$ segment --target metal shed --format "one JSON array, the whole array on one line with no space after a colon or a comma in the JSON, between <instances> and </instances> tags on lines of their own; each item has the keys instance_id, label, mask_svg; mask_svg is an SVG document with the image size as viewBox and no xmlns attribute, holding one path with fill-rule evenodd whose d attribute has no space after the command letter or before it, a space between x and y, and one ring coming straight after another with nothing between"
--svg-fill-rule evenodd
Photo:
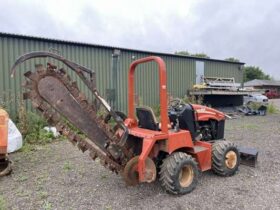
<instances>
[{"instance_id":1,"label":"metal shed","mask_svg":"<svg viewBox=\"0 0 280 210\"><path fill-rule=\"evenodd\" d=\"M244 87L251 87L257 89L264 89L262 90L269 89L278 89L279 92L280 88L280 81L267 80L263 80L255 79L244 83Z\"/></svg>"},{"instance_id":2,"label":"metal shed","mask_svg":"<svg viewBox=\"0 0 280 210\"><path fill-rule=\"evenodd\" d=\"M154 55L162 57L165 61L167 66L168 90L169 94L175 97L183 97L186 93L196 82L201 75L216 77L234 77L236 82L242 83L243 79L243 63L221 60L178 55L167 53L153 52L93 44L36 37L21 35L2 33L0 33L0 103L6 104L10 112L15 114L18 109L19 100L18 99L22 91L21 85L24 79L22 75L24 71L33 69L35 64L40 63L45 63L46 61L42 59L28 62L21 67L14 79L11 79L9 75L9 69L12 65L18 56L31 51L54 51L63 56L95 71L97 76L97 85L101 94L108 99L114 108L126 112L127 108L127 76L129 65L133 60L147 56ZM158 87L158 77L155 63L147 64L140 66L141 70L137 72L136 91L143 104L152 106L158 104L159 100ZM82 91L88 94L86 88L80 83ZM31 109L30 104L26 103L26 108Z\"/></svg>"}]
</instances>

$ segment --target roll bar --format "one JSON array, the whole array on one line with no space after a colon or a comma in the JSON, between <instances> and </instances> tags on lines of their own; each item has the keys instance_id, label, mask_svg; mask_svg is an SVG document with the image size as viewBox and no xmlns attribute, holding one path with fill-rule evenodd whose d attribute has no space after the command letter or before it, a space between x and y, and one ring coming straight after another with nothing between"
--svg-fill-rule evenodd
<instances>
[{"instance_id":1,"label":"roll bar","mask_svg":"<svg viewBox=\"0 0 280 210\"><path fill-rule=\"evenodd\" d=\"M130 68L129 66L128 85L128 117L135 120L135 116L134 97L134 91L135 93L134 86L135 82L134 81L134 75L136 68L139 64L150 62L156 62L158 66L159 78L160 82L159 84L160 100L160 104L161 126L161 131L165 133L168 133L168 110L167 105L168 107L167 98L167 91L166 70L166 66L164 61L162 58L155 56L149 56L151 57L147 57L139 59L131 63Z\"/></svg>"}]
</instances>

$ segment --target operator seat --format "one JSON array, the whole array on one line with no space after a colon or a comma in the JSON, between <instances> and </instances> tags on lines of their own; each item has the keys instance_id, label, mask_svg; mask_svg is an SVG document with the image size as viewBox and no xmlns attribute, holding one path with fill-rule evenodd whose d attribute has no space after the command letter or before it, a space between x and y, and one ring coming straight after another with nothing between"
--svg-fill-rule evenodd
<instances>
[{"instance_id":1,"label":"operator seat","mask_svg":"<svg viewBox=\"0 0 280 210\"><path fill-rule=\"evenodd\" d=\"M189 130L190 134L191 134L192 140L196 140L195 139L197 135L197 122L196 122L194 110L191 104L186 104L182 110L180 112L178 117L179 123L180 130L181 129Z\"/></svg>"},{"instance_id":2,"label":"operator seat","mask_svg":"<svg viewBox=\"0 0 280 210\"><path fill-rule=\"evenodd\" d=\"M149 107L145 107L147 106L143 107L136 107L136 113L138 120L138 126L141 128L158 131L159 129L159 125L154 114L153 110Z\"/></svg>"}]
</instances>

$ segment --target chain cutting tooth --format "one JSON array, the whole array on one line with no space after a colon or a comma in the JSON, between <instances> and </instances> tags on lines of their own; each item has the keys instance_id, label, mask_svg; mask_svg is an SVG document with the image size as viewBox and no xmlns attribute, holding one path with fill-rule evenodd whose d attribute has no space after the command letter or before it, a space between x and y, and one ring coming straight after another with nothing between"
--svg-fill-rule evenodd
<instances>
[{"instance_id":1,"label":"chain cutting tooth","mask_svg":"<svg viewBox=\"0 0 280 210\"><path fill-rule=\"evenodd\" d=\"M83 152L86 152L84 151L88 150L86 143L82 141L79 141L77 145L79 149Z\"/></svg>"},{"instance_id":2,"label":"chain cutting tooth","mask_svg":"<svg viewBox=\"0 0 280 210\"><path fill-rule=\"evenodd\" d=\"M57 69L57 66L49 62L47 64L48 69L52 69L53 70Z\"/></svg>"},{"instance_id":3,"label":"chain cutting tooth","mask_svg":"<svg viewBox=\"0 0 280 210\"><path fill-rule=\"evenodd\" d=\"M66 71L62 68L61 67L58 71L59 74L63 76L64 75L66 74Z\"/></svg>"},{"instance_id":4,"label":"chain cutting tooth","mask_svg":"<svg viewBox=\"0 0 280 210\"><path fill-rule=\"evenodd\" d=\"M26 100L31 98L31 92L27 92L23 93L23 99Z\"/></svg>"},{"instance_id":5,"label":"chain cutting tooth","mask_svg":"<svg viewBox=\"0 0 280 210\"><path fill-rule=\"evenodd\" d=\"M36 72L40 73L44 73L45 69L45 67L41 64L35 64L35 68Z\"/></svg>"},{"instance_id":6,"label":"chain cutting tooth","mask_svg":"<svg viewBox=\"0 0 280 210\"><path fill-rule=\"evenodd\" d=\"M62 80L65 84L66 82L68 86L71 81L71 79L69 75L68 74L64 74L66 75L63 75Z\"/></svg>"},{"instance_id":7,"label":"chain cutting tooth","mask_svg":"<svg viewBox=\"0 0 280 210\"><path fill-rule=\"evenodd\" d=\"M43 109L40 108L42 104L42 101L34 99L32 101L32 105L35 109L36 108L43 110Z\"/></svg>"},{"instance_id":8,"label":"chain cutting tooth","mask_svg":"<svg viewBox=\"0 0 280 210\"><path fill-rule=\"evenodd\" d=\"M90 157L94 160L98 157L97 153L95 151L91 151L90 153Z\"/></svg>"},{"instance_id":9,"label":"chain cutting tooth","mask_svg":"<svg viewBox=\"0 0 280 210\"><path fill-rule=\"evenodd\" d=\"M24 73L24 76L28 78L31 76L29 75L35 74L31 71L28 71Z\"/></svg>"},{"instance_id":10,"label":"chain cutting tooth","mask_svg":"<svg viewBox=\"0 0 280 210\"><path fill-rule=\"evenodd\" d=\"M32 90L34 87L32 82L27 80L25 80L22 85L23 88L24 86L24 88Z\"/></svg>"}]
</instances>

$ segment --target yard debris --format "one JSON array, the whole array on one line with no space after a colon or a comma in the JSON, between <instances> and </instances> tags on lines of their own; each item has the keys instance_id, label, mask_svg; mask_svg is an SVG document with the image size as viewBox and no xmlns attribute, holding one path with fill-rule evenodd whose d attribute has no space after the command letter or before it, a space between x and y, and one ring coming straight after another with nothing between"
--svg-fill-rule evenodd
<instances>
[{"instance_id":1,"label":"yard debris","mask_svg":"<svg viewBox=\"0 0 280 210\"><path fill-rule=\"evenodd\" d=\"M255 109L250 107L251 106L245 105L247 106L244 106L238 109L239 111L243 113L247 116L251 116L256 115L264 116L266 115L267 107L263 105L262 104L259 108Z\"/></svg>"},{"instance_id":2,"label":"yard debris","mask_svg":"<svg viewBox=\"0 0 280 210\"><path fill-rule=\"evenodd\" d=\"M49 126L45 126L47 127L42 128L48 132L52 133L54 137L59 137L60 135L61 134L57 131L56 127Z\"/></svg>"},{"instance_id":3,"label":"yard debris","mask_svg":"<svg viewBox=\"0 0 280 210\"><path fill-rule=\"evenodd\" d=\"M11 119L9 119L8 126L8 145L7 149L8 153L11 153L16 151L20 149L22 146L23 141L22 136L20 132L16 126Z\"/></svg>"}]
</instances>

